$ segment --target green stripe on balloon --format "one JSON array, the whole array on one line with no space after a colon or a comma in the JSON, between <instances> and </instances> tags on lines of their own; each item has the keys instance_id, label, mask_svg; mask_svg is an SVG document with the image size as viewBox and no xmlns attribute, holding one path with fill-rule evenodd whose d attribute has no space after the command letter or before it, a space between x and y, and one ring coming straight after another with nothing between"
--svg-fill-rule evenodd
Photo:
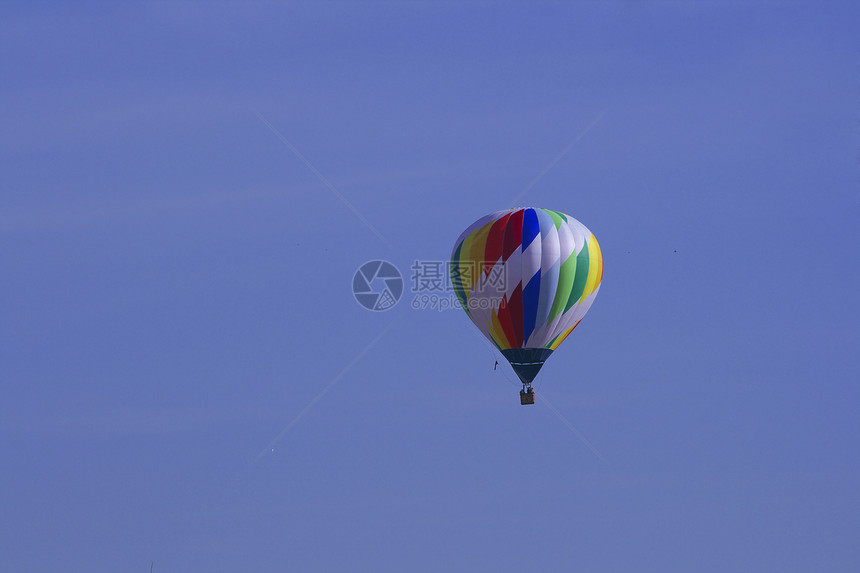
<instances>
[{"instance_id":1,"label":"green stripe on balloon","mask_svg":"<svg viewBox=\"0 0 860 573\"><path fill-rule=\"evenodd\" d=\"M565 312L578 302L582 295L587 281L589 266L588 247L585 243L576 257L577 261L575 277L570 293L570 296L565 306Z\"/></svg>"},{"instance_id":2,"label":"green stripe on balloon","mask_svg":"<svg viewBox=\"0 0 860 573\"><path fill-rule=\"evenodd\" d=\"M552 218L555 225L556 229L560 229L559 228L565 220L560 213L546 209L543 210Z\"/></svg>"},{"instance_id":3,"label":"green stripe on balloon","mask_svg":"<svg viewBox=\"0 0 860 573\"><path fill-rule=\"evenodd\" d=\"M547 322L550 322L565 309L565 305L567 301L573 285L577 270L577 258L573 252L562 264L559 271L558 284L555 297L550 312Z\"/></svg>"},{"instance_id":4,"label":"green stripe on balloon","mask_svg":"<svg viewBox=\"0 0 860 573\"><path fill-rule=\"evenodd\" d=\"M468 307L467 298L462 282L462 271L460 263L460 254L463 243L461 242L457 247L453 255L450 264L450 269L452 285L465 313L471 318L471 314Z\"/></svg>"}]
</instances>

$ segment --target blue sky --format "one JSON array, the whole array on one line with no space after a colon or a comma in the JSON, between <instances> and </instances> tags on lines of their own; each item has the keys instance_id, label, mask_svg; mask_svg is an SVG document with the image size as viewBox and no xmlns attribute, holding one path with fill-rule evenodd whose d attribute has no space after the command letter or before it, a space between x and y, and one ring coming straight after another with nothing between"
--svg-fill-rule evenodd
<instances>
[{"instance_id":1,"label":"blue sky","mask_svg":"<svg viewBox=\"0 0 860 573\"><path fill-rule=\"evenodd\" d=\"M860 491L858 272L857 8L846 2L590 2L306 2L6 3L0 10L0 317L0 569L7 571L286 571L856 571L859 565ZM604 255L604 285L586 320L549 360L538 383L539 392L602 454L600 459L544 404L521 408L511 372L493 372L494 355L461 311L412 310L410 292L389 312L370 313L356 303L350 290L353 272L366 260L389 259L408 277L414 260L445 260L460 232L482 215L507 207L526 190L518 203L569 212L596 233ZM261 115L385 238L383 242L276 136Z\"/></svg>"}]
</instances>

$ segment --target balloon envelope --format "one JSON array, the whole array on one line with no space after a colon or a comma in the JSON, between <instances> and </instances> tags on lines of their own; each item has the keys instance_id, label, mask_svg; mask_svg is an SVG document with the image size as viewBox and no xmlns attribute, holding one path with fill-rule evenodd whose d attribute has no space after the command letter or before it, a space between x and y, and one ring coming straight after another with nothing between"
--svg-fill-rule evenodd
<instances>
[{"instance_id":1,"label":"balloon envelope","mask_svg":"<svg viewBox=\"0 0 860 573\"><path fill-rule=\"evenodd\" d=\"M602 279L602 259L599 246L593 234L577 220L560 212L531 207L503 210L483 217L466 229L456 242L451 259L452 284L462 307L475 325L508 359L524 384L531 383L546 359L577 326L596 297Z\"/></svg>"}]
</instances>

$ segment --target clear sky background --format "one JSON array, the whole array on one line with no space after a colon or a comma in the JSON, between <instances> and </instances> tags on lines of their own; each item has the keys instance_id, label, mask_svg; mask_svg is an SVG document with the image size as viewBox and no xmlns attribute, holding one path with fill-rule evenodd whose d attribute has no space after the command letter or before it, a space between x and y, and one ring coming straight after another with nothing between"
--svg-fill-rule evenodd
<instances>
[{"instance_id":1,"label":"clear sky background","mask_svg":"<svg viewBox=\"0 0 860 573\"><path fill-rule=\"evenodd\" d=\"M0 18L0 571L26 572L206 572L355 571L657 571L851 572L860 570L860 399L858 121L858 10L853 2L179 2L143 3L3 2ZM510 370L492 371L495 357L462 311L413 310L411 291L389 312L372 313L356 304L350 289L353 273L365 260L390 259L406 276L414 260L445 261L460 231L484 214L507 207L516 202L568 212L595 232L604 254L604 284L587 318L551 358L537 384L541 394L596 448L601 460L543 402L522 408ZM291 143L383 236L388 246L278 138L261 117Z\"/></svg>"}]
</instances>

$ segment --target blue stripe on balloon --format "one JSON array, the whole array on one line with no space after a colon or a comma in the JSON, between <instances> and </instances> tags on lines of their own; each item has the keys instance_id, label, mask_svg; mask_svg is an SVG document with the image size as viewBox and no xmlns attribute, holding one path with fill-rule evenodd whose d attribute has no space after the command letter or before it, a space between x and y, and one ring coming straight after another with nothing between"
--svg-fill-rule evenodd
<instances>
[{"instance_id":1,"label":"blue stripe on balloon","mask_svg":"<svg viewBox=\"0 0 860 573\"><path fill-rule=\"evenodd\" d=\"M541 272L538 270L523 290L522 302L523 308L523 328L524 334L523 343L528 340L535 327L537 313L540 294L540 284Z\"/></svg>"},{"instance_id":2,"label":"blue stripe on balloon","mask_svg":"<svg viewBox=\"0 0 860 573\"><path fill-rule=\"evenodd\" d=\"M542 256L540 292L539 300L535 322L536 326L535 330L539 331L546 325L557 288L560 269L560 261L558 257L560 245L553 218L543 209L536 209L541 228L541 244ZM542 347L550 341L544 337L540 339L527 341L529 347Z\"/></svg>"},{"instance_id":3,"label":"blue stripe on balloon","mask_svg":"<svg viewBox=\"0 0 860 573\"><path fill-rule=\"evenodd\" d=\"M554 222L552 218L549 214L546 209L534 209L537 215L539 220L540 229L542 238L546 237L554 226Z\"/></svg>"},{"instance_id":4,"label":"blue stripe on balloon","mask_svg":"<svg viewBox=\"0 0 860 573\"><path fill-rule=\"evenodd\" d=\"M537 214L534 209L529 208L525 210L523 215L522 236L522 251L524 251L535 238L540 235L540 226Z\"/></svg>"}]
</instances>

